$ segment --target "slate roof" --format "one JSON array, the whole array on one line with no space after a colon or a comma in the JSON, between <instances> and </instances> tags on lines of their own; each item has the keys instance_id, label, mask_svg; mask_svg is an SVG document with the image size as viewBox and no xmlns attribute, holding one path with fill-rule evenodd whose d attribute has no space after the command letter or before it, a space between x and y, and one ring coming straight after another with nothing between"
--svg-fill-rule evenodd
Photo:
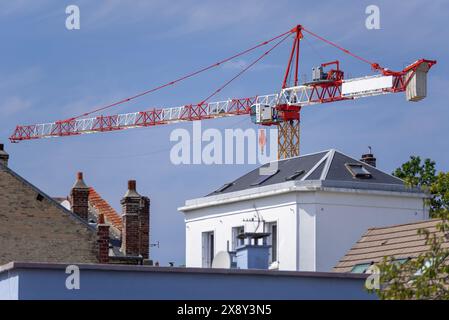
<instances>
[{"instance_id":1,"label":"slate roof","mask_svg":"<svg viewBox=\"0 0 449 320\"><path fill-rule=\"evenodd\" d=\"M434 219L412 223L378 228L370 228L345 255L332 270L338 272L350 272L357 265L378 263L385 257L394 256L395 259L405 259L414 258L428 250L429 246L425 244L425 239L423 235L418 235L418 230L423 228L428 230L432 233L442 235L437 229L437 225L442 220ZM443 246L449 248L449 239Z\"/></svg>"},{"instance_id":2,"label":"slate roof","mask_svg":"<svg viewBox=\"0 0 449 320\"><path fill-rule=\"evenodd\" d=\"M376 189L376 185L404 187L404 183L402 180L384 172L354 158L348 156L336 150L332 149L325 151L277 161L279 171L267 180L259 184L254 185L261 177L259 170L260 167L250 172L231 182L228 187L220 191L220 188L207 195L209 196L227 193L282 183L289 181L289 177L303 170L305 172L292 180L301 181L330 181L344 183L350 183L352 188L362 187L363 183L365 190L367 183L371 185L373 189ZM346 164L359 164L371 174L371 178L356 178L347 167Z\"/></svg>"}]
</instances>

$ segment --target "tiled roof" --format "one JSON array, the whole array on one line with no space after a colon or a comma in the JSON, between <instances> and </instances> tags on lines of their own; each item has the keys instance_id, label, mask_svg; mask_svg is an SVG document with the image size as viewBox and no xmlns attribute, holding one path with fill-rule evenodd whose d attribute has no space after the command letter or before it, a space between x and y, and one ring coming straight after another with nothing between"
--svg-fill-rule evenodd
<instances>
[{"instance_id":1,"label":"tiled roof","mask_svg":"<svg viewBox=\"0 0 449 320\"><path fill-rule=\"evenodd\" d=\"M438 233L436 225L442 221L438 219L433 219L413 223L377 228L370 228L352 248L347 253L333 269L337 272L350 272L355 265L369 263L379 263L383 258L392 256L396 259L413 258L429 250L429 246L425 244L425 237L417 234L419 229L426 229L433 233ZM449 247L449 240L443 245Z\"/></svg>"},{"instance_id":2,"label":"tiled roof","mask_svg":"<svg viewBox=\"0 0 449 320\"><path fill-rule=\"evenodd\" d=\"M120 215L101 197L93 187L89 187L89 204L96 209L99 213L103 214L105 219L106 223L110 224L114 227L120 231L122 230L122 219Z\"/></svg>"}]
</instances>

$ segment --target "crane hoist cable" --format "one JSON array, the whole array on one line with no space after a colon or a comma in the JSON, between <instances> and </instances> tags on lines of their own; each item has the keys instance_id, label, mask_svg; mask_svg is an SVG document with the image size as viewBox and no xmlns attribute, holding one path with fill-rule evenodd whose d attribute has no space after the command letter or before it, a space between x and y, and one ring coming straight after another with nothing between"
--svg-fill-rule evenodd
<instances>
[{"instance_id":1,"label":"crane hoist cable","mask_svg":"<svg viewBox=\"0 0 449 320\"><path fill-rule=\"evenodd\" d=\"M310 31L303 27L302 26L302 30L314 37L334 47L351 56L359 60L368 64L374 69L378 70L382 70L382 69L379 65L379 64L372 62L360 56L355 54L348 50L333 42L322 37L317 34Z\"/></svg>"},{"instance_id":2,"label":"crane hoist cable","mask_svg":"<svg viewBox=\"0 0 449 320\"><path fill-rule=\"evenodd\" d=\"M71 121L101 111L123 104L138 98L175 84L226 63L236 58L244 55L268 44L280 38L284 37L281 42L296 31L297 27L295 28L262 42L243 51L237 53L227 58L190 73L171 81L123 99L114 102L94 109L90 111L68 119L60 121L61 122ZM335 43L320 36L301 26L301 29L316 38L326 43L363 62L370 64L373 69L380 70L384 70L379 65L357 55ZM211 95L202 101L203 103L226 87L230 83L226 83L223 87L218 89ZM236 79L233 78L229 81L231 82ZM240 76L239 73L236 78ZM246 71L245 69L242 73ZM247 67L253 66L251 65Z\"/></svg>"},{"instance_id":3,"label":"crane hoist cable","mask_svg":"<svg viewBox=\"0 0 449 320\"><path fill-rule=\"evenodd\" d=\"M217 94L232 82L235 80L248 70L265 57L269 54L275 49L291 35L289 34L288 34L284 37L274 45L267 51L265 52L260 56L248 65L242 70L239 72L232 78L226 82L201 102L200 101L200 105L204 104L206 102L211 98Z\"/></svg>"},{"instance_id":4,"label":"crane hoist cable","mask_svg":"<svg viewBox=\"0 0 449 320\"><path fill-rule=\"evenodd\" d=\"M187 79L206 71L219 66L236 58L244 55L256 49L264 46L282 37L290 35L294 31L290 30L268 40L262 42L256 45L222 60L185 75L174 80L163 84L126 98L120 100L107 105L102 106L95 109L91 111L84 113L72 118L63 121L70 121L107 109L123 104L135 99L164 88L170 86Z\"/></svg>"}]
</instances>

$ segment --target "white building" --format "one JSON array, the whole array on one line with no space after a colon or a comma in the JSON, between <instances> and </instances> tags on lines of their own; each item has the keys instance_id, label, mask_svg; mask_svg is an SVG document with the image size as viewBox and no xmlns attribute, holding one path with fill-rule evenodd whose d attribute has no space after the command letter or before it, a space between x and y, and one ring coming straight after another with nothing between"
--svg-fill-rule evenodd
<instances>
[{"instance_id":1,"label":"white building","mask_svg":"<svg viewBox=\"0 0 449 320\"><path fill-rule=\"evenodd\" d=\"M357 160L334 150L330 150L278 161L278 170L271 175L261 176L259 169L254 170L204 197L186 201L185 206L178 209L185 214L186 230L186 267L210 267L216 253L222 251L234 251L239 244L238 234L244 232L271 232L268 242L272 245L270 255L271 268L282 270L313 271L329 271L362 235L368 228L413 222L429 218L423 199L427 196L420 190L406 187L402 180L385 173L366 163ZM370 155L366 155L371 162L375 166L375 159Z\"/></svg>"}]
</instances>

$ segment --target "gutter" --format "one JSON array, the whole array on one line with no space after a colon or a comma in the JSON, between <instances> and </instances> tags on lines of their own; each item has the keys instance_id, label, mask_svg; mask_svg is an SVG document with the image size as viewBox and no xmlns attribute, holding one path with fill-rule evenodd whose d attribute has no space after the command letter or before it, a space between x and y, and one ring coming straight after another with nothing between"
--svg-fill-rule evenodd
<instances>
[{"instance_id":1,"label":"gutter","mask_svg":"<svg viewBox=\"0 0 449 320\"><path fill-rule=\"evenodd\" d=\"M312 180L314 181L295 181L238 191L189 200L187 200L185 206L179 207L178 211L186 212L203 208L249 200L257 199L271 196L285 194L293 192L311 192L322 191L348 193L386 195L391 196L393 192L404 197L423 198L428 198L427 194L416 188L409 188L399 185L387 184L377 185L370 183L359 183L332 181Z\"/></svg>"}]
</instances>

